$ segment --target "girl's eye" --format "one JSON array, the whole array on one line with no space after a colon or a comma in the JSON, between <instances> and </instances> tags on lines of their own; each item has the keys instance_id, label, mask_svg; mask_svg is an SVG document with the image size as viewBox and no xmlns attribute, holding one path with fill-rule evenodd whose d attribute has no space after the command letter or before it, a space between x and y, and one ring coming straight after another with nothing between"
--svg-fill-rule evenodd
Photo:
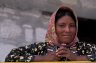
<instances>
[{"instance_id":1,"label":"girl's eye","mask_svg":"<svg viewBox=\"0 0 96 63\"><path fill-rule=\"evenodd\" d=\"M75 24L71 24L70 27L76 27L76 25Z\"/></svg>"},{"instance_id":2,"label":"girl's eye","mask_svg":"<svg viewBox=\"0 0 96 63\"><path fill-rule=\"evenodd\" d=\"M64 27L66 25L59 25L60 27Z\"/></svg>"}]
</instances>

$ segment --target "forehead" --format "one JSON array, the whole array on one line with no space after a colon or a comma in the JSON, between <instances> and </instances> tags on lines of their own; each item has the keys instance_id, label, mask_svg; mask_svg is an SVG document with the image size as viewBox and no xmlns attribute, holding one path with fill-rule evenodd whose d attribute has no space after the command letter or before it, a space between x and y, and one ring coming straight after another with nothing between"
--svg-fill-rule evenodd
<instances>
[{"instance_id":1,"label":"forehead","mask_svg":"<svg viewBox=\"0 0 96 63\"><path fill-rule=\"evenodd\" d=\"M73 19L69 16L64 16L60 18L57 23L75 23Z\"/></svg>"}]
</instances>

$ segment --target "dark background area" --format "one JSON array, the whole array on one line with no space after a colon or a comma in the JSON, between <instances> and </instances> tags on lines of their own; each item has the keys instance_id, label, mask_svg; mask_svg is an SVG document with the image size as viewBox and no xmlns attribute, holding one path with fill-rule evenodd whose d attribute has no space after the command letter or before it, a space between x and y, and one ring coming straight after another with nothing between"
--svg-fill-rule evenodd
<instances>
[{"instance_id":1,"label":"dark background area","mask_svg":"<svg viewBox=\"0 0 96 63\"><path fill-rule=\"evenodd\" d=\"M80 41L83 41L91 43L95 43L96 45L96 27L95 29L96 25L96 20L94 19L95 20L91 19L81 18L79 16L78 21L78 37Z\"/></svg>"}]
</instances>

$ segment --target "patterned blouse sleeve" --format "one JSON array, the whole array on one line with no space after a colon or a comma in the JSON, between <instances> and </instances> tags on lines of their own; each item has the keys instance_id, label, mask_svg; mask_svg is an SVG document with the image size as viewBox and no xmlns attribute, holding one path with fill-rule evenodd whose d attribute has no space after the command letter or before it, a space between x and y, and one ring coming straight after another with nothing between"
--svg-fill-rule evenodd
<instances>
[{"instance_id":1,"label":"patterned blouse sleeve","mask_svg":"<svg viewBox=\"0 0 96 63\"><path fill-rule=\"evenodd\" d=\"M5 62L31 62L33 59L35 54L36 55L40 55L44 54L44 52L46 49L46 43L36 43L22 47L20 47L16 49L12 49L11 51L5 59Z\"/></svg>"},{"instance_id":2,"label":"patterned blouse sleeve","mask_svg":"<svg viewBox=\"0 0 96 63\"><path fill-rule=\"evenodd\" d=\"M86 55L88 59L88 60L92 61L96 61L96 45L94 44L92 44L84 42L80 42L77 47L78 47L78 53L81 55Z\"/></svg>"},{"instance_id":3,"label":"patterned blouse sleeve","mask_svg":"<svg viewBox=\"0 0 96 63\"><path fill-rule=\"evenodd\" d=\"M90 52L87 56L90 61L96 61L96 45L94 44L90 45L90 46L89 50L90 48ZM87 45L88 45L88 44L87 43Z\"/></svg>"}]
</instances>

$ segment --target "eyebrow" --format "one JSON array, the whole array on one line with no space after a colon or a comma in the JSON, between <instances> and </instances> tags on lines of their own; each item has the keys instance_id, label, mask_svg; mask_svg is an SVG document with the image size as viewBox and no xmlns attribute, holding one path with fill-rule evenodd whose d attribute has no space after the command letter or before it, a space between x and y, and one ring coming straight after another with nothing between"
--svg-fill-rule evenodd
<instances>
[{"instance_id":1,"label":"eyebrow","mask_svg":"<svg viewBox=\"0 0 96 63\"><path fill-rule=\"evenodd\" d=\"M63 22L64 23L58 23L61 24L67 24ZM74 23L68 23L71 24L76 24Z\"/></svg>"}]
</instances>

